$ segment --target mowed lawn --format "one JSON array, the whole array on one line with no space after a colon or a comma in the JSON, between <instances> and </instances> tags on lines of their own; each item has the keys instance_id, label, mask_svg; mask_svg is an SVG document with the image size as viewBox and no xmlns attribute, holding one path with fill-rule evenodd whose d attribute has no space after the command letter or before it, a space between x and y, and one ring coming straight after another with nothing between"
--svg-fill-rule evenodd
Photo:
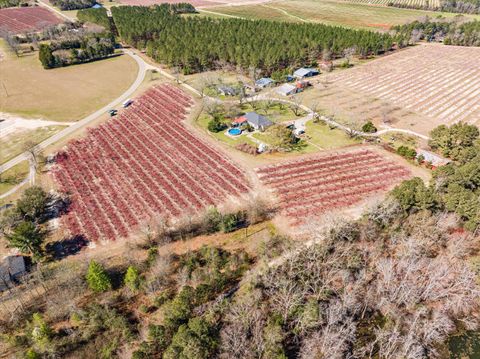
<instances>
[{"instance_id":1,"label":"mowed lawn","mask_svg":"<svg viewBox=\"0 0 480 359\"><path fill-rule=\"evenodd\" d=\"M18 58L6 49L3 42L0 42L0 50L4 55L4 59L0 61L0 71L2 83L0 87L0 111L19 115L25 117L43 118L55 121L76 121L104 106L127 90L134 81L137 75L138 69L136 62L128 56L124 55L104 60L56 69L44 70L38 59L38 52Z\"/></svg>"},{"instance_id":2,"label":"mowed lawn","mask_svg":"<svg viewBox=\"0 0 480 359\"><path fill-rule=\"evenodd\" d=\"M0 195L5 193L20 183L28 176L29 172L29 165L28 161L23 161L8 170L0 174Z\"/></svg>"},{"instance_id":3,"label":"mowed lawn","mask_svg":"<svg viewBox=\"0 0 480 359\"><path fill-rule=\"evenodd\" d=\"M361 3L357 4L341 1L330 0L326 1L310 0L289 0L285 1L277 1L262 5L252 5L221 7L211 7L206 10L245 18L301 22L315 22L333 25L340 25L355 28L373 28L381 30L389 29L393 25L402 24L413 21L427 15L433 17L441 14L446 17L452 17L456 14L433 12L429 11L405 9L381 6L373 6ZM479 18L479 16L468 16L472 18Z\"/></svg>"}]
</instances>

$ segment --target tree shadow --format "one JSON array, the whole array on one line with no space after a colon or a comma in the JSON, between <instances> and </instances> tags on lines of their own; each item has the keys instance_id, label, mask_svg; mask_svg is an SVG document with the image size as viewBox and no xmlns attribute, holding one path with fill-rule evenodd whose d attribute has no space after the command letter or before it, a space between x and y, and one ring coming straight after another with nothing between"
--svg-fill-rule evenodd
<instances>
[{"instance_id":1,"label":"tree shadow","mask_svg":"<svg viewBox=\"0 0 480 359\"><path fill-rule=\"evenodd\" d=\"M46 247L46 251L56 260L65 258L72 255L75 255L80 252L83 248L87 246L89 242L85 237L79 235L59 241L53 243L49 243Z\"/></svg>"}]
</instances>

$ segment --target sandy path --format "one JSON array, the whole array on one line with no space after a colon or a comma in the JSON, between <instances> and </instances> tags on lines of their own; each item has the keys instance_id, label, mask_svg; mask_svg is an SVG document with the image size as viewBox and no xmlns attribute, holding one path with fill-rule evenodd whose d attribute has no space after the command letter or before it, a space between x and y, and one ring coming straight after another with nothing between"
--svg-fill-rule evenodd
<instances>
[{"instance_id":1,"label":"sandy path","mask_svg":"<svg viewBox=\"0 0 480 359\"><path fill-rule=\"evenodd\" d=\"M9 135L13 134L17 131L22 130L29 130L44 127L56 125L65 126L69 126L75 123L73 122L64 122L50 121L39 119L27 119L20 117L4 113L0 113L0 138L3 138Z\"/></svg>"}]
</instances>

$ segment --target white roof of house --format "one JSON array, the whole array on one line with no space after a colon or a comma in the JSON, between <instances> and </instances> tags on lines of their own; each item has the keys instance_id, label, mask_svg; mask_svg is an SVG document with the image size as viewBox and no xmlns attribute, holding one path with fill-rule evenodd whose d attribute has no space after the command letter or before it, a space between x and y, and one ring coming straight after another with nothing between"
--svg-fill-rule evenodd
<instances>
[{"instance_id":1,"label":"white roof of house","mask_svg":"<svg viewBox=\"0 0 480 359\"><path fill-rule=\"evenodd\" d=\"M417 157L421 154L424 158L426 162L430 162L433 166L441 166L446 164L450 162L450 160L439 155L435 153L425 150L421 149L417 149Z\"/></svg>"},{"instance_id":2,"label":"white roof of house","mask_svg":"<svg viewBox=\"0 0 480 359\"><path fill-rule=\"evenodd\" d=\"M262 78L256 81L256 83L257 85L261 86L265 86L274 82L274 80L270 78Z\"/></svg>"},{"instance_id":3,"label":"white roof of house","mask_svg":"<svg viewBox=\"0 0 480 359\"><path fill-rule=\"evenodd\" d=\"M296 90L296 87L294 85L290 84L282 84L277 90L277 92L283 94L287 94L293 90Z\"/></svg>"},{"instance_id":4,"label":"white roof of house","mask_svg":"<svg viewBox=\"0 0 480 359\"><path fill-rule=\"evenodd\" d=\"M303 77L312 72L318 73L318 70L317 70L313 68L299 68L301 69L297 69L294 73L294 76L299 77Z\"/></svg>"}]
</instances>

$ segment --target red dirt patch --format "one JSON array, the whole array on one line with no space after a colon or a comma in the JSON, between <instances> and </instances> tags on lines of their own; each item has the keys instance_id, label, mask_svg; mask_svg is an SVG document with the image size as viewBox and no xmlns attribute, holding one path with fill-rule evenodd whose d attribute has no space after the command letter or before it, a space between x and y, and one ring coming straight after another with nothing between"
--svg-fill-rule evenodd
<instances>
[{"instance_id":1,"label":"red dirt patch","mask_svg":"<svg viewBox=\"0 0 480 359\"><path fill-rule=\"evenodd\" d=\"M19 33L29 31L40 30L45 27L62 23L61 19L57 17L54 13L42 7L34 6L36 7L6 8L0 10L0 28L6 29L8 32Z\"/></svg>"},{"instance_id":2,"label":"red dirt patch","mask_svg":"<svg viewBox=\"0 0 480 359\"><path fill-rule=\"evenodd\" d=\"M368 27L372 27L381 28L387 30L389 30L391 26L390 24L374 23L370 23L372 24L367 24Z\"/></svg>"}]
</instances>

